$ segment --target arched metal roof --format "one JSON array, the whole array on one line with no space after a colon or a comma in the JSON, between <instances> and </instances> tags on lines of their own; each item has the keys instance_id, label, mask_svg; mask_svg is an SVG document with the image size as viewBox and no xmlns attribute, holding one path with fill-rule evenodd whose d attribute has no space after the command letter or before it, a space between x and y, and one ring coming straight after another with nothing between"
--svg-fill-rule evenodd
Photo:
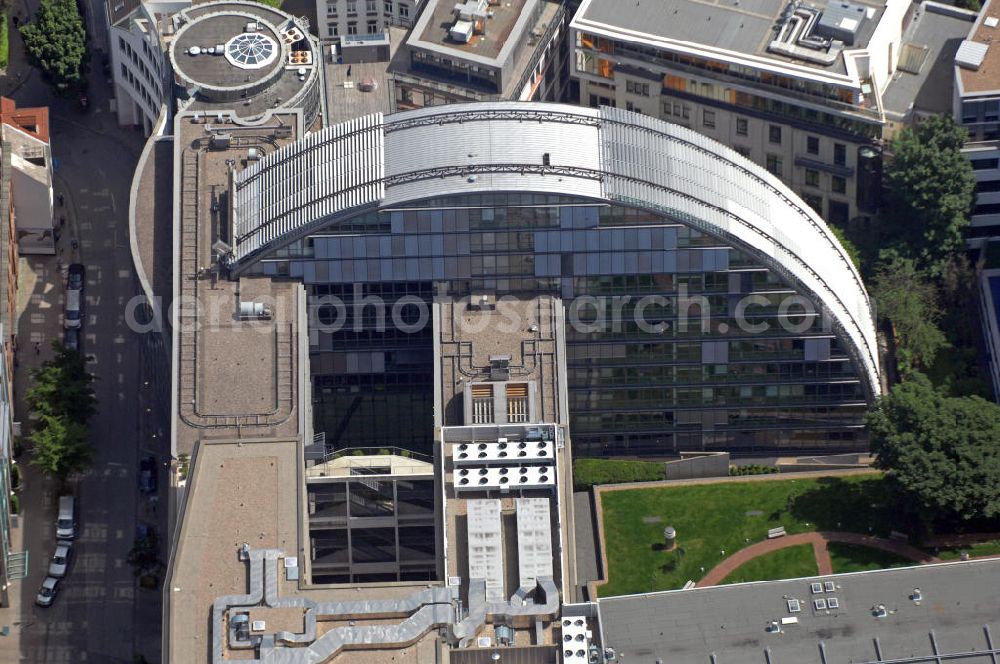
<instances>
[{"instance_id":1,"label":"arched metal roof","mask_svg":"<svg viewBox=\"0 0 1000 664\"><path fill-rule=\"evenodd\" d=\"M372 115L321 130L275 152L236 174L233 202L234 263L238 267L332 219L371 209L434 197L502 191L552 192L654 210L726 240L786 276L825 307L849 344L873 395L880 392L875 326L867 293L853 264L824 221L781 181L725 146L685 128L641 115L612 108L593 109L551 104L513 102L448 105L384 116Z\"/></svg>"}]
</instances>

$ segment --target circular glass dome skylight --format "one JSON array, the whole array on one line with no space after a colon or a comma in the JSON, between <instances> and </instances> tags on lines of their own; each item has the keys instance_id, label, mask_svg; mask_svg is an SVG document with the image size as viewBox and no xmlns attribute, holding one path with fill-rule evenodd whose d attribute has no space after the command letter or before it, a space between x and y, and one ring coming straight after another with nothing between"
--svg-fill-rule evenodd
<instances>
[{"instance_id":1,"label":"circular glass dome skylight","mask_svg":"<svg viewBox=\"0 0 1000 664\"><path fill-rule=\"evenodd\" d=\"M256 69L261 68L271 63L277 58L280 51L278 44L272 39L265 35L258 33L243 33L231 39L225 46L225 55L228 61L235 66L245 69Z\"/></svg>"}]
</instances>

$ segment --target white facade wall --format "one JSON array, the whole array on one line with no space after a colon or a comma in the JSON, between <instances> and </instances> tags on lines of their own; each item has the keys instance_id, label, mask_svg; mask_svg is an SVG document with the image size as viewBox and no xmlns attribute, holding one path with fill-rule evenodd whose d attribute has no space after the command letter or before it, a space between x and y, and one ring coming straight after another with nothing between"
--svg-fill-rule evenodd
<instances>
[{"instance_id":1,"label":"white facade wall","mask_svg":"<svg viewBox=\"0 0 1000 664\"><path fill-rule=\"evenodd\" d=\"M159 115L162 103L169 102L170 96L167 56L161 46L154 13L170 14L190 6L190 2L143 4L127 19L109 28L111 47L111 61L117 104L118 122L122 125L142 125L145 134L149 135Z\"/></svg>"},{"instance_id":2,"label":"white facade wall","mask_svg":"<svg viewBox=\"0 0 1000 664\"><path fill-rule=\"evenodd\" d=\"M349 35L381 34L390 26L409 27L415 20L423 0L316 0L317 36L323 41L339 41L342 36Z\"/></svg>"},{"instance_id":3,"label":"white facade wall","mask_svg":"<svg viewBox=\"0 0 1000 664\"><path fill-rule=\"evenodd\" d=\"M11 125L3 125L3 140L12 145L10 187L18 240L18 253L51 255L56 253L54 242L54 213L52 163L49 144Z\"/></svg>"},{"instance_id":4,"label":"white facade wall","mask_svg":"<svg viewBox=\"0 0 1000 664\"><path fill-rule=\"evenodd\" d=\"M889 0L885 3L884 12L862 55L858 58L859 62L867 60L867 72L859 65L859 74L862 80L869 77L873 80L880 94L884 93L895 71L901 49L903 21L905 15L911 4L911 0Z\"/></svg>"}]
</instances>

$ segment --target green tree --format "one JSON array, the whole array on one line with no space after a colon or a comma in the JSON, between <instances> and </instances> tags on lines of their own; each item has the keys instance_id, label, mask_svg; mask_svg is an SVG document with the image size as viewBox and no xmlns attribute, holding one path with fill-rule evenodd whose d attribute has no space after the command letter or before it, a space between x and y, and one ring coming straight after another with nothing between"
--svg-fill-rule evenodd
<instances>
[{"instance_id":1,"label":"green tree","mask_svg":"<svg viewBox=\"0 0 1000 664\"><path fill-rule=\"evenodd\" d=\"M92 460L93 449L87 440L87 431L84 424L48 414L43 414L38 424L34 427L30 437L33 444L31 463L42 469L46 474L63 482L69 477L86 469Z\"/></svg>"},{"instance_id":2,"label":"green tree","mask_svg":"<svg viewBox=\"0 0 1000 664\"><path fill-rule=\"evenodd\" d=\"M885 174L886 195L883 207L884 225L881 236L904 256L920 261L934 275L939 274L943 263L962 246L964 229L969 223L968 216L973 203L975 182L970 162L960 153L968 133L947 115L936 115L912 128L903 129L892 139Z\"/></svg>"},{"instance_id":3,"label":"green tree","mask_svg":"<svg viewBox=\"0 0 1000 664\"><path fill-rule=\"evenodd\" d=\"M1000 517L1000 435L1000 406L979 397L948 397L935 390L924 376L917 374L910 380L893 387L890 393L882 397L868 414L866 419L871 438L872 451L877 454L876 466L886 471L888 480L911 500L907 504L919 509L922 518L929 520L935 518L963 519Z\"/></svg>"},{"instance_id":4,"label":"green tree","mask_svg":"<svg viewBox=\"0 0 1000 664\"><path fill-rule=\"evenodd\" d=\"M901 373L906 374L915 369L928 366L933 362L937 352L947 345L947 340L937 324L941 316L936 286L917 269L913 260L895 255L879 266L872 284L872 290L878 315L892 322L898 337L897 356Z\"/></svg>"},{"instance_id":5,"label":"green tree","mask_svg":"<svg viewBox=\"0 0 1000 664\"><path fill-rule=\"evenodd\" d=\"M93 377L87 370L84 357L77 351L68 349L58 343L53 343L57 355L30 372L33 384L26 394L26 401L32 411L41 415L45 414L78 423L85 424L96 411L96 398L92 387Z\"/></svg>"},{"instance_id":6,"label":"green tree","mask_svg":"<svg viewBox=\"0 0 1000 664\"><path fill-rule=\"evenodd\" d=\"M85 88L88 57L86 31L75 0L42 0L33 22L21 27L21 33L27 53L33 64L41 70L46 79L60 96L69 96Z\"/></svg>"},{"instance_id":7,"label":"green tree","mask_svg":"<svg viewBox=\"0 0 1000 664\"><path fill-rule=\"evenodd\" d=\"M861 273L862 267L861 251L850 238L845 230L835 225L831 224L828 226L839 242L857 270Z\"/></svg>"}]
</instances>

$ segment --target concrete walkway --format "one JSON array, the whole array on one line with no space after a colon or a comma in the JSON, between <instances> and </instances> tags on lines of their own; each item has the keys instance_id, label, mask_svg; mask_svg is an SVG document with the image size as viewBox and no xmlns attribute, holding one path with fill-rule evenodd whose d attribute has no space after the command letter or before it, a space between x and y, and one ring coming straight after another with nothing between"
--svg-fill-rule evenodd
<instances>
[{"instance_id":1,"label":"concrete walkway","mask_svg":"<svg viewBox=\"0 0 1000 664\"><path fill-rule=\"evenodd\" d=\"M885 551L921 564L943 562L939 559L907 543L856 533L833 531L819 531L785 536L752 544L731 555L709 571L697 584L697 588L717 585L743 564L758 557L781 549L804 544L812 544L819 575L828 575L833 573L831 558L828 549L828 544L832 542L864 546Z\"/></svg>"}]
</instances>

